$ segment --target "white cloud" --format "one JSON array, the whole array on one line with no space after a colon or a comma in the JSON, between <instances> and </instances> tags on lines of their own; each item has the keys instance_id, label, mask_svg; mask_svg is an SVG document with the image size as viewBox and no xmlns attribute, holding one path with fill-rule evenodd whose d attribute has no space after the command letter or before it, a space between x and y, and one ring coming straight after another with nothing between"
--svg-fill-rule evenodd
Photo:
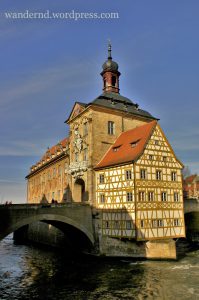
<instances>
[{"instance_id":1,"label":"white cloud","mask_svg":"<svg viewBox=\"0 0 199 300\"><path fill-rule=\"evenodd\" d=\"M39 156L44 152L48 144L49 140L47 141L42 140L42 142L39 140L36 141L38 142L32 143L34 142L17 140L16 141L12 140L12 141L3 142L5 143L2 145L0 145L0 156Z\"/></svg>"},{"instance_id":2,"label":"white cloud","mask_svg":"<svg viewBox=\"0 0 199 300\"><path fill-rule=\"evenodd\" d=\"M88 76L86 76L86 70L88 70L92 67L90 62L73 64L72 66L67 63L63 61L58 65L49 67L45 69L39 70L36 72L28 73L26 77L25 74L21 74L21 78L19 73L18 75L20 80L14 79L18 81L13 83L11 82L7 83L7 85L2 86L1 89L0 107L5 108L17 100L18 104L24 101L32 100L31 96L45 91L49 92L49 88L51 91L53 86L57 86L58 83L63 82L64 87L68 89L78 89L90 83ZM24 78L23 80L20 79Z\"/></svg>"}]
</instances>

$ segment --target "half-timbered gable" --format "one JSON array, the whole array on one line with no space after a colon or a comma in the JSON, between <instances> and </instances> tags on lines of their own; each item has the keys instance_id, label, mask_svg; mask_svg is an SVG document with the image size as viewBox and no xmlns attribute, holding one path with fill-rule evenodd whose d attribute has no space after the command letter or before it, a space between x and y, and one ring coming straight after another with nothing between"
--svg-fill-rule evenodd
<instances>
[{"instance_id":1,"label":"half-timbered gable","mask_svg":"<svg viewBox=\"0 0 199 300\"><path fill-rule=\"evenodd\" d=\"M128 131L122 133L110 148L96 167L97 175L97 182L96 186L97 194L97 207L102 210L102 234L114 237L130 237L139 240L146 240L181 237L184 236L184 226L183 203L181 171L182 165L176 157L170 145L156 121L152 122ZM128 227L128 233L124 230Z\"/></svg>"},{"instance_id":2,"label":"half-timbered gable","mask_svg":"<svg viewBox=\"0 0 199 300\"><path fill-rule=\"evenodd\" d=\"M157 124L149 140L141 157L135 162L135 180L136 184L135 188L136 200L136 213L137 239L153 239L171 237L179 237L184 236L184 221L183 204L182 181L181 173L182 165L176 157L171 147L159 125Z\"/></svg>"}]
</instances>

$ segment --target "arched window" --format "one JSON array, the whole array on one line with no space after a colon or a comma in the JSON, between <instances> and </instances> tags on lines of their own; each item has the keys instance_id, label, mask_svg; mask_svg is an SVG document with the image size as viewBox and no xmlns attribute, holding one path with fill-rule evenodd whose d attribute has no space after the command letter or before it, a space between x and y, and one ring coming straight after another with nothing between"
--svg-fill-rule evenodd
<instances>
[{"instance_id":1,"label":"arched window","mask_svg":"<svg viewBox=\"0 0 199 300\"><path fill-rule=\"evenodd\" d=\"M116 84L116 76L112 76L112 86L114 86L115 88Z\"/></svg>"}]
</instances>

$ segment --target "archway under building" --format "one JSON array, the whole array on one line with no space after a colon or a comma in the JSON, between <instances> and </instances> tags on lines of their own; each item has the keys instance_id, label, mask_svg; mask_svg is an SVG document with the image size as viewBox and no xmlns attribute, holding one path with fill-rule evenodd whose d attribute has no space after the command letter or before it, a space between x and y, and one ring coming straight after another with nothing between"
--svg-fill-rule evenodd
<instances>
[{"instance_id":1,"label":"archway under building","mask_svg":"<svg viewBox=\"0 0 199 300\"><path fill-rule=\"evenodd\" d=\"M74 202L84 202L88 201L88 194L85 190L85 183L83 179L81 178L77 178L74 183L73 198Z\"/></svg>"}]
</instances>

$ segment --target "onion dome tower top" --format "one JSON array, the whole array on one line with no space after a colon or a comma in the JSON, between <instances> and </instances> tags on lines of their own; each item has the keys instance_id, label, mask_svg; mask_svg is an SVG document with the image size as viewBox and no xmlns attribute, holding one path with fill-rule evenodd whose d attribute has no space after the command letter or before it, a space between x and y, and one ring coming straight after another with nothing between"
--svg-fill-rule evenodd
<instances>
[{"instance_id":1,"label":"onion dome tower top","mask_svg":"<svg viewBox=\"0 0 199 300\"><path fill-rule=\"evenodd\" d=\"M114 61L112 60L111 49L111 45L109 41L108 48L108 58L102 66L103 70L101 73L101 75L103 78L104 85L103 90L105 92L112 92L119 93L119 79L120 73L118 70L118 64Z\"/></svg>"}]
</instances>

